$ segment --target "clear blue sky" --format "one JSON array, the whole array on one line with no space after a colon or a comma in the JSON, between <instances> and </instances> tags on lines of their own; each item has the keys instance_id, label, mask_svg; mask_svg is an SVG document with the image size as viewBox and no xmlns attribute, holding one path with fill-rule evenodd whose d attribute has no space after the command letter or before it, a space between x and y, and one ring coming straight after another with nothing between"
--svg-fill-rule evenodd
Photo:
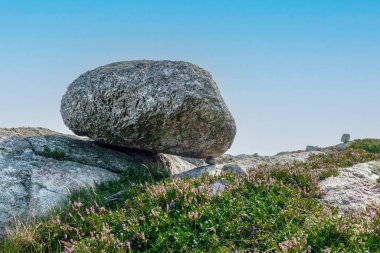
<instances>
[{"instance_id":1,"label":"clear blue sky","mask_svg":"<svg viewBox=\"0 0 380 253\"><path fill-rule=\"evenodd\" d=\"M230 153L247 153L272 154L280 151L302 149L309 144L325 146L338 143L343 132L351 133L353 138L380 137L380 1L358 0L233 0L166 1L162 0L99 1L95 0L33 1L1 0L0 5L0 127L40 126L63 132L69 132L63 123L59 112L60 100L68 85L83 72L114 61L141 59L165 59L190 61L211 72L237 122L238 132Z\"/></svg>"}]
</instances>

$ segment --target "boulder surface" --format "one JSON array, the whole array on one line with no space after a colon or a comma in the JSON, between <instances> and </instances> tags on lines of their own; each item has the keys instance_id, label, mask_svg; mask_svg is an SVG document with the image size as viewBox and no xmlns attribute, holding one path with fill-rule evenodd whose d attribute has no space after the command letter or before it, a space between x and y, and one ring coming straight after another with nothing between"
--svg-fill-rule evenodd
<instances>
[{"instance_id":1,"label":"boulder surface","mask_svg":"<svg viewBox=\"0 0 380 253\"><path fill-rule=\"evenodd\" d=\"M171 173L176 173L197 167L195 165L175 156L162 154L154 155L131 150L122 152L98 145L94 141L69 135L60 134L43 128L26 128L4 129L0 128L0 238L4 235L6 227L12 227L17 219L25 223L33 216L43 216L49 213L50 209L59 206L61 202L68 199L69 194L85 187L94 187L98 184L118 179L120 177L120 173L136 165L141 166L141 164L162 166Z\"/></svg>"},{"instance_id":2,"label":"boulder surface","mask_svg":"<svg viewBox=\"0 0 380 253\"><path fill-rule=\"evenodd\" d=\"M218 156L225 152L231 145L235 136L236 128L234 120L221 96L217 86L210 73L191 63L179 61L153 61L144 60L119 62L96 68L83 74L70 85L61 102L61 114L66 125L75 133L81 136L87 136L100 143L115 146L142 150L157 153L165 153L197 158L204 158L208 156Z\"/></svg>"}]
</instances>

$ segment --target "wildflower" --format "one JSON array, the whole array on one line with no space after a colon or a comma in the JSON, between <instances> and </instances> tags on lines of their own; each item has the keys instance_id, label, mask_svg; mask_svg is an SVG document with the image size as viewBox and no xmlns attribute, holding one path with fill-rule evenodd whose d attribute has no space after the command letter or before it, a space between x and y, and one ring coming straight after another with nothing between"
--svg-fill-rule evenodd
<instances>
[{"instance_id":1,"label":"wildflower","mask_svg":"<svg viewBox=\"0 0 380 253\"><path fill-rule=\"evenodd\" d=\"M65 245L63 253L70 253L74 252L74 246L72 246L69 248L66 246Z\"/></svg>"},{"instance_id":2,"label":"wildflower","mask_svg":"<svg viewBox=\"0 0 380 253\"><path fill-rule=\"evenodd\" d=\"M61 222L59 216L57 216L55 220L52 222L55 224L60 225Z\"/></svg>"},{"instance_id":3,"label":"wildflower","mask_svg":"<svg viewBox=\"0 0 380 253\"><path fill-rule=\"evenodd\" d=\"M371 220L375 217L376 213L376 210L375 212L372 208L369 212L369 213Z\"/></svg>"},{"instance_id":4,"label":"wildflower","mask_svg":"<svg viewBox=\"0 0 380 253\"><path fill-rule=\"evenodd\" d=\"M126 243L125 241L125 245L128 250L131 250L131 244L128 240Z\"/></svg>"},{"instance_id":5,"label":"wildflower","mask_svg":"<svg viewBox=\"0 0 380 253\"><path fill-rule=\"evenodd\" d=\"M83 204L79 201L74 201L73 204L73 206L77 207L81 207Z\"/></svg>"},{"instance_id":6,"label":"wildflower","mask_svg":"<svg viewBox=\"0 0 380 253\"><path fill-rule=\"evenodd\" d=\"M199 219L199 215L198 212L194 212L190 211L188 214L189 221L190 220L198 220Z\"/></svg>"},{"instance_id":7,"label":"wildflower","mask_svg":"<svg viewBox=\"0 0 380 253\"><path fill-rule=\"evenodd\" d=\"M155 208L151 210L152 216L156 218L159 216L159 210L158 212L157 208Z\"/></svg>"}]
</instances>

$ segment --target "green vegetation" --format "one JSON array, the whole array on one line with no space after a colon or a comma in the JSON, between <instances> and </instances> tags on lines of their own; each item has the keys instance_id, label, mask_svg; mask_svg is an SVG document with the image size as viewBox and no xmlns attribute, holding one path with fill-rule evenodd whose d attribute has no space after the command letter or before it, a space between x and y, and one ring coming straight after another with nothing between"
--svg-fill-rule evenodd
<instances>
[{"instance_id":1,"label":"green vegetation","mask_svg":"<svg viewBox=\"0 0 380 253\"><path fill-rule=\"evenodd\" d=\"M378 139L364 139L362 140L356 140L349 144L349 149L360 150L364 150L370 153L379 154L380 152L380 140Z\"/></svg>"},{"instance_id":2,"label":"green vegetation","mask_svg":"<svg viewBox=\"0 0 380 253\"><path fill-rule=\"evenodd\" d=\"M43 156L51 158L58 160L63 160L65 158L65 154L62 150L58 149L53 149L53 150L49 148L49 147L45 145L43 150L42 153Z\"/></svg>"},{"instance_id":3,"label":"green vegetation","mask_svg":"<svg viewBox=\"0 0 380 253\"><path fill-rule=\"evenodd\" d=\"M370 208L366 211L340 216L337 210L322 203L319 199L323 194L318 188L318 180L337 174L338 168L372 160L380 160L380 155L360 150L351 149L340 153L311 156L307 162L272 166L262 166L250 172L246 179L227 174L223 176L229 183L225 191L217 195L212 194L210 185L219 178L207 175L201 178L164 180L168 175L156 168L137 168L126 173L120 181L103 185L94 190L84 190L73 195L69 203L63 209L57 210L47 219L28 227L19 226L16 232L8 236L0 245L0 252L126 252L294 252L380 252L380 209L375 207Z\"/></svg>"}]
</instances>

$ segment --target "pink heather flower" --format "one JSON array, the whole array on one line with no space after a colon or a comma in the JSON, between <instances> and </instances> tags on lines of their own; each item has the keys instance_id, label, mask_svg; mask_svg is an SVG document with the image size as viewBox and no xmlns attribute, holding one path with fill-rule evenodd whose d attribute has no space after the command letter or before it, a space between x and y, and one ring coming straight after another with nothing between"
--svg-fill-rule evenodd
<instances>
[{"instance_id":1,"label":"pink heather flower","mask_svg":"<svg viewBox=\"0 0 380 253\"><path fill-rule=\"evenodd\" d=\"M371 209L369 212L369 214L372 220L375 216L377 214L375 213L377 212Z\"/></svg>"},{"instance_id":2,"label":"pink heather flower","mask_svg":"<svg viewBox=\"0 0 380 253\"><path fill-rule=\"evenodd\" d=\"M286 249L286 247L283 243L279 243L279 248L283 251L287 250Z\"/></svg>"},{"instance_id":3,"label":"pink heather flower","mask_svg":"<svg viewBox=\"0 0 380 253\"><path fill-rule=\"evenodd\" d=\"M73 246L69 248L66 246L65 245L63 253L70 253L74 252L74 246Z\"/></svg>"},{"instance_id":4,"label":"pink heather flower","mask_svg":"<svg viewBox=\"0 0 380 253\"><path fill-rule=\"evenodd\" d=\"M129 251L130 249L131 251L131 244L128 240L126 243L125 241L125 245Z\"/></svg>"},{"instance_id":5,"label":"pink heather flower","mask_svg":"<svg viewBox=\"0 0 380 253\"><path fill-rule=\"evenodd\" d=\"M80 207L82 206L82 203L79 201L74 201L73 206Z\"/></svg>"}]
</instances>

